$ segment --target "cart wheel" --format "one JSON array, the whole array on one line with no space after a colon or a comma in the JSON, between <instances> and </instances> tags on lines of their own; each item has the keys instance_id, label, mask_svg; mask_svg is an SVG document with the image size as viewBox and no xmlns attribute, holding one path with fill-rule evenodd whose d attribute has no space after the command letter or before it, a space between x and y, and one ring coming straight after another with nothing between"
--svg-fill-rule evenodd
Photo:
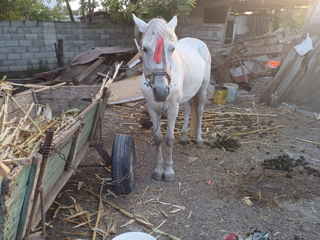
<instances>
[{"instance_id":1,"label":"cart wheel","mask_svg":"<svg viewBox=\"0 0 320 240\"><path fill-rule=\"evenodd\" d=\"M134 169L135 159L135 147L133 138L131 135L124 134L120 135L117 135L114 140L112 150L112 181L121 181L114 184L115 189L117 193L122 194L129 194L133 190L135 183Z\"/></svg>"}]
</instances>

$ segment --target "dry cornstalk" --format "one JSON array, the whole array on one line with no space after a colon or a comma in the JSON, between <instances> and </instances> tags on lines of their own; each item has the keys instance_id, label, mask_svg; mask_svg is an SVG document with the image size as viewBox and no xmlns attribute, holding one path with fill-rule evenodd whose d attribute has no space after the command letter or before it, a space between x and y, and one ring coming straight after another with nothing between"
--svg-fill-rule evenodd
<instances>
[{"instance_id":1,"label":"dry cornstalk","mask_svg":"<svg viewBox=\"0 0 320 240\"><path fill-rule=\"evenodd\" d=\"M155 232L167 237L172 240L180 240L180 238L178 238L172 235L160 230L155 228L152 224L141 219L126 211L122 209L116 205L104 199L101 201L107 204L113 208L117 210L124 215L134 220L139 223ZM86 191L90 194L98 198L98 200L100 196L87 188L84 190Z\"/></svg>"},{"instance_id":2,"label":"dry cornstalk","mask_svg":"<svg viewBox=\"0 0 320 240\"><path fill-rule=\"evenodd\" d=\"M39 89L43 88L47 88L47 86L45 86L34 84L24 84L14 83L10 82L11 85L16 86L20 86L28 88L35 88Z\"/></svg>"},{"instance_id":3,"label":"dry cornstalk","mask_svg":"<svg viewBox=\"0 0 320 240\"><path fill-rule=\"evenodd\" d=\"M79 216L83 215L87 213L87 211L84 211L80 212L76 214L70 216L64 219L65 220L67 220L78 217Z\"/></svg>"},{"instance_id":4,"label":"dry cornstalk","mask_svg":"<svg viewBox=\"0 0 320 240\"><path fill-rule=\"evenodd\" d=\"M96 95L95 100L96 100L100 99L103 93L103 89L106 88L110 89L110 86L116 77L118 73L119 69L122 64L122 62L119 64L117 64L115 71L112 78L108 80L109 79L105 78L104 77L103 82L99 91Z\"/></svg>"},{"instance_id":5,"label":"dry cornstalk","mask_svg":"<svg viewBox=\"0 0 320 240\"><path fill-rule=\"evenodd\" d=\"M98 228L101 216L103 210L102 197L103 184L102 182L100 189L99 202L98 211L97 218L95 223L95 227L93 228L97 229ZM95 240L96 239L96 235L97 231L95 230L93 230L92 240Z\"/></svg>"},{"instance_id":6,"label":"dry cornstalk","mask_svg":"<svg viewBox=\"0 0 320 240\"><path fill-rule=\"evenodd\" d=\"M320 143L318 142L307 140L299 138L296 138L296 140L297 140L308 143L315 145L320 146Z\"/></svg>"},{"instance_id":7,"label":"dry cornstalk","mask_svg":"<svg viewBox=\"0 0 320 240\"><path fill-rule=\"evenodd\" d=\"M231 135L238 136L248 135L252 134L265 132L281 128L285 127L282 125L274 127L271 128L261 129L260 129L244 133L235 133Z\"/></svg>"},{"instance_id":8,"label":"dry cornstalk","mask_svg":"<svg viewBox=\"0 0 320 240\"><path fill-rule=\"evenodd\" d=\"M11 100L15 103L18 108L20 108L20 109L34 125L38 130L40 133L41 131L41 130L38 125L39 124L36 124L32 118L28 115L27 114L27 113L21 106L14 97L10 96L9 96Z\"/></svg>"},{"instance_id":9,"label":"dry cornstalk","mask_svg":"<svg viewBox=\"0 0 320 240\"><path fill-rule=\"evenodd\" d=\"M91 233L87 232L82 232L84 233L78 232L74 232L62 231L63 234L71 235L78 236L87 237L91 236Z\"/></svg>"},{"instance_id":10,"label":"dry cornstalk","mask_svg":"<svg viewBox=\"0 0 320 240\"><path fill-rule=\"evenodd\" d=\"M4 132L5 128L6 121L8 109L9 96L7 95L6 95L4 104L3 109L3 119L2 123L1 134Z\"/></svg>"}]
</instances>

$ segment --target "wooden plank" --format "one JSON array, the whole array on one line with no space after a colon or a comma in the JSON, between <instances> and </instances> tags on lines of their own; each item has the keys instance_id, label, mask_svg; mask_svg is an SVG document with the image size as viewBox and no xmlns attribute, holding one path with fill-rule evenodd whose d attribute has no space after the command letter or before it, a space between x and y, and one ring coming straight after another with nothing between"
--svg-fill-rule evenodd
<instances>
[{"instance_id":1,"label":"wooden plank","mask_svg":"<svg viewBox=\"0 0 320 240\"><path fill-rule=\"evenodd\" d=\"M41 104L45 105L48 104L51 108L54 117L55 116L60 116L62 112L73 108L77 108L81 111L82 111L87 108L90 104L91 102L90 100L80 99L77 100L73 99L63 100L51 99L45 100L47 99L42 99L40 103Z\"/></svg>"},{"instance_id":2,"label":"wooden plank","mask_svg":"<svg viewBox=\"0 0 320 240\"><path fill-rule=\"evenodd\" d=\"M1 204L0 213L0 239L15 239L20 219L21 212L25 194L27 189L26 186L28 182L31 165L31 159L25 159L10 173L3 183L3 187L0 198L0 206Z\"/></svg>"},{"instance_id":3,"label":"wooden plank","mask_svg":"<svg viewBox=\"0 0 320 240\"><path fill-rule=\"evenodd\" d=\"M60 150L59 149L60 156L58 153L50 157L48 161L43 181L43 189L44 197L52 187L63 172L65 168L65 166L67 162L66 161L70 152L72 142L70 142ZM65 160L62 158L66 158Z\"/></svg>"},{"instance_id":4,"label":"wooden plank","mask_svg":"<svg viewBox=\"0 0 320 240\"><path fill-rule=\"evenodd\" d=\"M133 58L129 60L129 62L125 65L128 66L129 66L138 59L142 57L142 51L139 51Z\"/></svg>"},{"instance_id":5,"label":"wooden plank","mask_svg":"<svg viewBox=\"0 0 320 240\"><path fill-rule=\"evenodd\" d=\"M33 161L34 166L35 164L35 169L33 179L30 177L32 177L30 174L28 186L29 184L28 190L30 193L29 197L26 196L25 200L23 204L23 209L22 211L17 233L17 239L21 239L25 235L31 213L32 205L33 205L34 197L35 190L39 175L42 162L42 155L38 154L34 156Z\"/></svg>"},{"instance_id":6,"label":"wooden plank","mask_svg":"<svg viewBox=\"0 0 320 240\"><path fill-rule=\"evenodd\" d=\"M106 106L111 92L106 89L105 90L105 95L103 99L100 99L98 104L97 109L95 113L94 119L93 126L90 133L89 137L89 141L93 140L91 139L96 139L95 137L97 132L97 128L98 130L100 126L101 128L101 123L102 123Z\"/></svg>"},{"instance_id":7,"label":"wooden plank","mask_svg":"<svg viewBox=\"0 0 320 240\"><path fill-rule=\"evenodd\" d=\"M74 173L76 171L72 170L68 172L63 172L58 180L53 186L45 197L44 200L44 208L46 212L47 210L55 199L58 193L59 193L66 183ZM76 160L77 161L73 163L76 169L84 157L86 153L89 146L89 142L87 142L80 150L77 154L75 158ZM41 218L41 216L40 211L37 211L34 222L33 222L32 226L32 230L34 230L39 222Z\"/></svg>"},{"instance_id":8,"label":"wooden plank","mask_svg":"<svg viewBox=\"0 0 320 240\"><path fill-rule=\"evenodd\" d=\"M45 91L43 92L37 93L37 97L40 103L42 99L46 100L50 99L57 100L61 100L70 99L74 100L83 99L90 99L94 97L99 91L101 87L101 85L94 85L90 86L86 85L83 85L79 86L63 86L57 89L53 89L49 91Z\"/></svg>"},{"instance_id":9,"label":"wooden plank","mask_svg":"<svg viewBox=\"0 0 320 240\"><path fill-rule=\"evenodd\" d=\"M94 113L97 108L97 106L96 104L94 109L93 107L90 112L88 112L83 121L84 124L79 135L79 149L80 149L85 145L89 138L90 133L94 123Z\"/></svg>"},{"instance_id":10,"label":"wooden plank","mask_svg":"<svg viewBox=\"0 0 320 240\"><path fill-rule=\"evenodd\" d=\"M106 58L105 57L101 57L91 65L83 72L77 77L76 76L76 80L80 83L91 73L104 62L105 62Z\"/></svg>"},{"instance_id":11,"label":"wooden plank","mask_svg":"<svg viewBox=\"0 0 320 240\"><path fill-rule=\"evenodd\" d=\"M123 100L136 98L139 97L143 97L143 95L140 88L142 75L137 75L139 76L134 76L117 82L113 82L110 87L111 93L109 100L110 103Z\"/></svg>"}]
</instances>

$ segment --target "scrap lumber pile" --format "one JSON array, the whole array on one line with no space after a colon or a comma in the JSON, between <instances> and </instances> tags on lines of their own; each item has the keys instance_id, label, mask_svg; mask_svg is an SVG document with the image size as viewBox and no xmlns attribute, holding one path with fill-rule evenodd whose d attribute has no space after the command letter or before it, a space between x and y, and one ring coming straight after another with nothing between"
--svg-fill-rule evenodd
<instances>
[{"instance_id":1,"label":"scrap lumber pile","mask_svg":"<svg viewBox=\"0 0 320 240\"><path fill-rule=\"evenodd\" d=\"M264 91L271 83L281 64L281 60L287 52L288 39L282 38L283 31L279 30L275 32L263 35L249 38L243 38L233 44L226 45L218 51L213 54L213 72L215 75L216 84L221 84L229 82L234 82L239 84L246 89L251 91L254 94L258 95ZM291 38L290 41L296 40L295 38Z\"/></svg>"},{"instance_id":2,"label":"scrap lumber pile","mask_svg":"<svg viewBox=\"0 0 320 240\"><path fill-rule=\"evenodd\" d=\"M104 77L108 76L112 76L115 70L115 66L120 62L124 62L115 81L116 81L142 74L142 66L139 53L135 57L136 51L134 48L115 47L105 47L103 48L93 48L77 55L68 66L57 68L47 72L39 73L30 78L22 79L8 79L7 81L18 84L40 84L44 86L49 86L61 83L67 83L67 85L92 85L96 83L101 82ZM24 86L22 85L17 87L17 91L23 91L30 86Z\"/></svg>"}]
</instances>

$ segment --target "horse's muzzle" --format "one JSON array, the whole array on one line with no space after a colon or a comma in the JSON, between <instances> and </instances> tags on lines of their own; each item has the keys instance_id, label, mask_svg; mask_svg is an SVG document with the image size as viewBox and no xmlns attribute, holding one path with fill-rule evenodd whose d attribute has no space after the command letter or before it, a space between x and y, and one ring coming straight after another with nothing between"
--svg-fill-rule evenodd
<instances>
[{"instance_id":1,"label":"horse's muzzle","mask_svg":"<svg viewBox=\"0 0 320 240\"><path fill-rule=\"evenodd\" d=\"M170 91L170 87L168 83L168 79L163 75L156 75L154 81L152 89L153 91L154 100L157 102L166 102L168 98Z\"/></svg>"}]
</instances>

